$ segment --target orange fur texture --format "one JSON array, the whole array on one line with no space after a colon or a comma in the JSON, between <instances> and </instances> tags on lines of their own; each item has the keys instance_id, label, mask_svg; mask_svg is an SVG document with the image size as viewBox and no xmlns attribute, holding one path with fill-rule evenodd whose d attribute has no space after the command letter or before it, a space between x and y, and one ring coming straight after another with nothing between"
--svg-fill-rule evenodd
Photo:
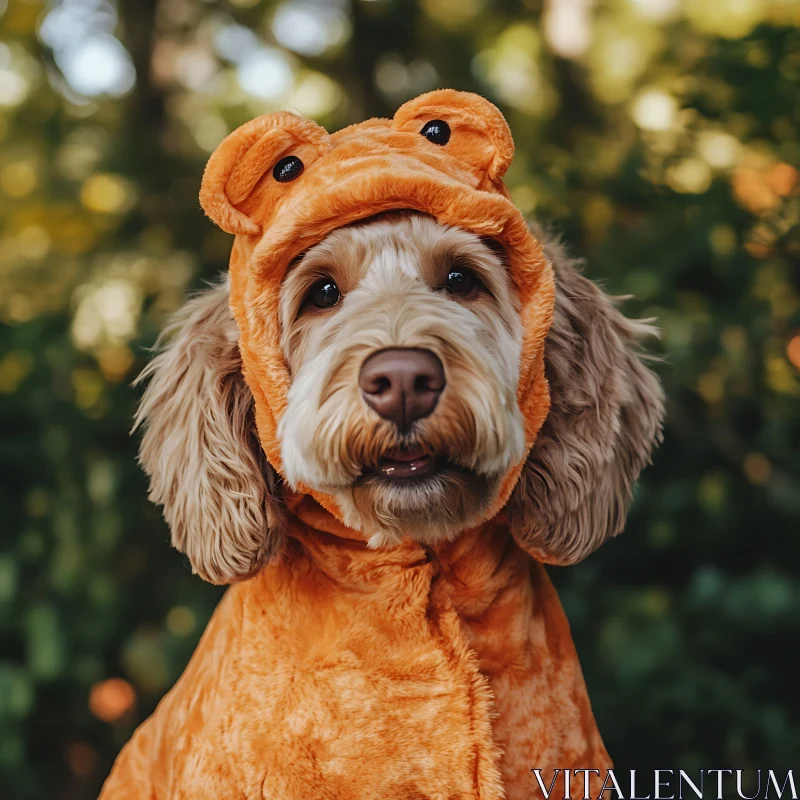
<instances>
[{"instance_id":1,"label":"orange fur texture","mask_svg":"<svg viewBox=\"0 0 800 800\"><path fill-rule=\"evenodd\" d=\"M531 769L540 768L547 786L554 768L604 770L612 765L596 728L568 624L545 570L515 543L502 512L525 461L510 469L486 522L435 548L408 541L393 548L369 549L363 535L344 526L334 499L305 487L287 496L287 540L283 555L228 590L182 677L125 747L103 789L102 800L246 798L272 800L527 800L541 795ZM253 395L258 436L269 463L280 475L281 461L277 433L291 379L280 348L278 291L291 260L340 226L389 210L412 209L500 242L505 250L524 329L518 396L530 449L549 411L543 349L555 302L552 267L501 182L513 154L513 142L503 116L486 100L471 94L442 89L405 103L392 120L372 119L330 135L314 123L283 112L258 118L232 133L213 154L203 180L201 203L214 222L236 236L230 264L230 295L245 378ZM300 156L306 169L296 181L281 184L272 177L273 164L288 154ZM418 134L431 119L446 120L453 133L447 147L439 147Z\"/></svg>"}]
</instances>

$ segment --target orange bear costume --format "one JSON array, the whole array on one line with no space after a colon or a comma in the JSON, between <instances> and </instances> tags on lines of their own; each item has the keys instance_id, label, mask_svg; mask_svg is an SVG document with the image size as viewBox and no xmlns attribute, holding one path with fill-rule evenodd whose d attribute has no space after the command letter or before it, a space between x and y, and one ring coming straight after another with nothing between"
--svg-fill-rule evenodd
<instances>
[{"instance_id":1,"label":"orange bear costume","mask_svg":"<svg viewBox=\"0 0 800 800\"><path fill-rule=\"evenodd\" d=\"M250 558L230 573L203 564L189 533L172 534L204 578L234 584L224 596L183 675L122 751L100 795L105 800L191 798L383 800L521 800L541 795L533 769L540 769L547 786L555 768L605 770L612 765L597 731L568 624L542 562L573 562L621 529L629 487L645 462L660 425L661 399L654 378L626 348L633 335L609 310L618 340L616 353L632 377L613 384L620 399L606 418L589 403L553 396L553 414L585 410L609 427L571 467L572 491L561 501L550 491L536 519L526 519L511 492L532 493L546 466L522 473L531 456L510 470L484 523L433 549L409 540L394 548L369 549L364 534L344 526L334 498L302 487L296 492L280 487L286 508L285 535L279 543L268 533L252 544ZM413 209L502 243L519 301L524 334L518 394L529 450L553 461L565 459L546 423L551 402L545 371L545 342L558 302L553 266L501 183L513 154L513 139L499 110L478 96L442 89L402 105L393 119L372 119L330 135L314 123L284 112L260 117L232 133L210 158L200 197L208 216L235 237L230 264L230 307L238 327L241 368L252 397L258 439L271 468L280 476L281 457L277 433L291 379L281 350L278 311L279 288L291 261L337 227L392 209ZM287 185L272 179L273 165L291 153L305 164L303 176ZM446 147L434 146L418 133L429 120L445 120L453 133ZM170 488L153 492L170 520ZM581 448L580 421L576 432L560 438ZM641 439L633 456L625 436ZM587 526L596 528L588 545L581 539ZM600 496L613 481L615 497ZM556 533L567 543L556 548Z\"/></svg>"}]
</instances>

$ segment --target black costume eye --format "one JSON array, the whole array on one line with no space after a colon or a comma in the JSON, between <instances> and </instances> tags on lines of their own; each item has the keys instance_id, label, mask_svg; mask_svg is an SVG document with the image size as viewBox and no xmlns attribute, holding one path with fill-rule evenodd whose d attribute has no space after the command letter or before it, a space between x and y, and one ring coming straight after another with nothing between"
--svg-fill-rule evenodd
<instances>
[{"instance_id":1,"label":"black costume eye","mask_svg":"<svg viewBox=\"0 0 800 800\"><path fill-rule=\"evenodd\" d=\"M480 282L475 273L470 269L458 267L454 267L449 272L444 287L448 292L462 297L466 297L475 293L480 286Z\"/></svg>"},{"instance_id":2,"label":"black costume eye","mask_svg":"<svg viewBox=\"0 0 800 800\"><path fill-rule=\"evenodd\" d=\"M328 308L337 304L341 298L341 294L339 289L333 280L329 278L325 278L318 281L311 287L307 296L307 301L320 308Z\"/></svg>"},{"instance_id":3,"label":"black costume eye","mask_svg":"<svg viewBox=\"0 0 800 800\"><path fill-rule=\"evenodd\" d=\"M273 176L277 182L289 182L299 177L302 173L304 169L303 162L296 156L289 155L279 160L275 165L273 169Z\"/></svg>"},{"instance_id":4,"label":"black costume eye","mask_svg":"<svg viewBox=\"0 0 800 800\"><path fill-rule=\"evenodd\" d=\"M421 130L420 133L432 143L443 146L450 140L451 132L449 125L442 120L433 120L426 123Z\"/></svg>"}]
</instances>

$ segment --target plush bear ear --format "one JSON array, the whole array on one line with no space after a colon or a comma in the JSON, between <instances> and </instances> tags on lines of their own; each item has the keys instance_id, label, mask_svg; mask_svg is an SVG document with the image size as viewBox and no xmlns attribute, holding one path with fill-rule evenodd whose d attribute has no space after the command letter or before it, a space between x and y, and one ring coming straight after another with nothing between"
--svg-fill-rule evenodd
<instances>
[{"instance_id":1,"label":"plush bear ear","mask_svg":"<svg viewBox=\"0 0 800 800\"><path fill-rule=\"evenodd\" d=\"M259 234L262 227L248 215L247 201L264 178L279 184L290 182L299 177L304 168L330 149L329 133L312 121L287 112L280 112L259 117L239 127L223 140L210 158L204 173L200 194L200 202L207 215L222 229L232 234ZM282 175L279 166L275 176L276 165L287 160ZM288 163L289 156L294 156L301 163Z\"/></svg>"},{"instance_id":2,"label":"plush bear ear","mask_svg":"<svg viewBox=\"0 0 800 800\"><path fill-rule=\"evenodd\" d=\"M482 173L492 182L499 182L513 159L514 143L510 130L501 112L490 102L476 94L447 89L426 93L404 104L395 114L393 122L396 129L423 134L428 123L440 121L446 123L447 129L430 138L432 143L441 145L446 151L475 170Z\"/></svg>"},{"instance_id":3,"label":"plush bear ear","mask_svg":"<svg viewBox=\"0 0 800 800\"><path fill-rule=\"evenodd\" d=\"M550 388L551 407L506 509L512 533L522 547L540 561L565 565L581 560L609 538L622 532L633 485L660 437L664 410L664 395L656 375L644 364L639 349L641 340L656 331L646 323L625 318L608 295L582 274L557 243L545 243L545 252L553 264L556 282L556 300L553 321L545 343L545 369Z\"/></svg>"}]
</instances>

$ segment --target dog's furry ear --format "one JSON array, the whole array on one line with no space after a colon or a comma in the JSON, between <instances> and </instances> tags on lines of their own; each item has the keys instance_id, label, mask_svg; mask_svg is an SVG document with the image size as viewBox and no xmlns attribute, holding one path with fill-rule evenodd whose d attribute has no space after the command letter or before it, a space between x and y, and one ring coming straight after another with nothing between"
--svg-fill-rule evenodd
<instances>
[{"instance_id":1,"label":"dog's furry ear","mask_svg":"<svg viewBox=\"0 0 800 800\"><path fill-rule=\"evenodd\" d=\"M252 397L243 377L238 342L238 330L228 304L228 282L222 282L193 297L178 311L156 345L160 352L136 380L148 382L135 418L134 429L144 428L139 459L150 480L149 499L162 506L171 531L172 544L189 557L193 571L209 582L223 584L248 577L258 570L281 545L281 504L278 496L276 475L265 459L256 434Z\"/></svg>"},{"instance_id":2,"label":"dog's furry ear","mask_svg":"<svg viewBox=\"0 0 800 800\"><path fill-rule=\"evenodd\" d=\"M556 299L553 323L545 344L545 366L551 394L551 409L526 462L507 509L510 526L520 546L544 562L559 564L576 563L623 529L632 486L660 438L665 399L658 379L643 363L638 352L639 340L655 332L647 323L627 319L601 289L583 276L557 243L545 244L545 252L553 264L556 280Z\"/></svg>"}]
</instances>

